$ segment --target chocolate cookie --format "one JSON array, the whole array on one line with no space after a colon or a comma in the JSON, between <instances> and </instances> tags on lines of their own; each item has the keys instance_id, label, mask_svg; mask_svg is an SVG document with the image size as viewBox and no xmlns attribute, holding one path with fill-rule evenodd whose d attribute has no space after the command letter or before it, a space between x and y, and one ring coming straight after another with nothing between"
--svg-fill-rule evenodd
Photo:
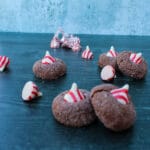
<instances>
[{"instance_id":1,"label":"chocolate cookie","mask_svg":"<svg viewBox=\"0 0 150 150\"><path fill-rule=\"evenodd\" d=\"M116 59L117 53L115 51L114 47L112 46L108 52L100 55L99 57L98 64L100 68L101 66L101 68L107 65L111 65L114 69L117 69L117 64Z\"/></svg>"},{"instance_id":2,"label":"chocolate cookie","mask_svg":"<svg viewBox=\"0 0 150 150\"><path fill-rule=\"evenodd\" d=\"M136 79L140 79L144 78L147 72L147 65L145 60L143 60L145 59L141 57L141 55L140 56L139 58L138 55L139 54L142 54L140 53L136 54L131 52L123 51L125 52L120 52L122 53L118 54L117 59L117 64L120 71L124 74L131 77Z\"/></svg>"},{"instance_id":3,"label":"chocolate cookie","mask_svg":"<svg viewBox=\"0 0 150 150\"><path fill-rule=\"evenodd\" d=\"M110 129L114 131L121 131L129 128L134 124L136 116L136 113L133 104L131 100L131 97L127 94L125 98L124 94L126 93L122 94L119 93L119 92L123 91L127 93L127 92L125 88L118 89L117 91L112 91L115 89L117 89L117 87L113 85L109 84L104 84L94 87L91 91L91 101L94 108L95 112L97 116L104 125L105 127ZM123 99L120 98L121 94L123 98ZM124 101L125 99L129 101ZM117 92L118 91L118 94Z\"/></svg>"},{"instance_id":4,"label":"chocolate cookie","mask_svg":"<svg viewBox=\"0 0 150 150\"><path fill-rule=\"evenodd\" d=\"M67 68L64 62L60 59L51 57L49 54L46 54L44 58L41 60L36 61L33 66L33 71L36 77L47 80L51 80L59 78L61 76L63 76L66 72Z\"/></svg>"},{"instance_id":5,"label":"chocolate cookie","mask_svg":"<svg viewBox=\"0 0 150 150\"><path fill-rule=\"evenodd\" d=\"M69 92L67 91L63 92L58 95L58 96L54 98L52 105L52 111L54 116L57 121L67 126L76 127L80 127L88 125L92 123L96 118L96 116L94 112L93 108L91 104L90 97L90 92L89 92L86 90L80 89L80 91L84 96L85 97L81 100L74 102L68 102L68 101L64 99L66 94Z\"/></svg>"}]
</instances>

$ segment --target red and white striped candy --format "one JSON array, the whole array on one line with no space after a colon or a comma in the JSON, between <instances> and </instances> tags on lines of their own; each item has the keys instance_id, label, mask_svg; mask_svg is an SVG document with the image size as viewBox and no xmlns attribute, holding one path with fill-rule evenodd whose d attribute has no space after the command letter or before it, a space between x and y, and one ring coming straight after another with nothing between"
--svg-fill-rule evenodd
<instances>
[{"instance_id":1,"label":"red and white striped candy","mask_svg":"<svg viewBox=\"0 0 150 150\"><path fill-rule=\"evenodd\" d=\"M71 49L75 52L79 51L81 48L80 43L80 39L77 37L72 36L74 35L70 35L70 39L69 42L70 40L70 45Z\"/></svg>"},{"instance_id":2,"label":"red and white striped candy","mask_svg":"<svg viewBox=\"0 0 150 150\"><path fill-rule=\"evenodd\" d=\"M22 91L22 96L23 100L28 101L29 101L37 97L42 96L42 94L39 90L36 84L31 81L28 81L24 86L23 90Z\"/></svg>"},{"instance_id":3,"label":"red and white striped candy","mask_svg":"<svg viewBox=\"0 0 150 150\"><path fill-rule=\"evenodd\" d=\"M10 62L9 58L5 56L0 56L0 70L1 72L4 71L5 68L7 68Z\"/></svg>"},{"instance_id":4,"label":"red and white striped candy","mask_svg":"<svg viewBox=\"0 0 150 150\"><path fill-rule=\"evenodd\" d=\"M55 62L57 60L49 54L49 51L46 51L44 58L42 59L42 63L45 64L51 64Z\"/></svg>"},{"instance_id":5,"label":"red and white striped candy","mask_svg":"<svg viewBox=\"0 0 150 150\"><path fill-rule=\"evenodd\" d=\"M60 47L61 41L59 39L60 30L58 30L52 39L50 45L51 48L59 48Z\"/></svg>"},{"instance_id":6,"label":"red and white striped candy","mask_svg":"<svg viewBox=\"0 0 150 150\"><path fill-rule=\"evenodd\" d=\"M116 52L114 47L112 45L110 49L107 53L106 56L111 57L116 57L117 56L117 52Z\"/></svg>"},{"instance_id":7,"label":"red and white striped candy","mask_svg":"<svg viewBox=\"0 0 150 150\"><path fill-rule=\"evenodd\" d=\"M110 92L112 95L112 96L116 98L116 100L122 104L126 104L129 103L128 95L129 85L127 84L125 85L121 88L115 89L110 91Z\"/></svg>"},{"instance_id":8,"label":"red and white striped candy","mask_svg":"<svg viewBox=\"0 0 150 150\"><path fill-rule=\"evenodd\" d=\"M72 48L72 49L74 52L78 52L81 48L81 46L77 44L78 45L74 45Z\"/></svg>"},{"instance_id":9,"label":"red and white striped candy","mask_svg":"<svg viewBox=\"0 0 150 150\"><path fill-rule=\"evenodd\" d=\"M142 61L142 53L131 53L130 58L130 59L133 63L140 64Z\"/></svg>"},{"instance_id":10,"label":"red and white striped candy","mask_svg":"<svg viewBox=\"0 0 150 150\"><path fill-rule=\"evenodd\" d=\"M52 41L51 39L50 47L54 49L55 48L59 48L60 46L60 42L58 38L57 37L53 37Z\"/></svg>"},{"instance_id":11,"label":"red and white striped candy","mask_svg":"<svg viewBox=\"0 0 150 150\"><path fill-rule=\"evenodd\" d=\"M83 52L81 57L85 59L92 59L93 58L93 54L90 50L89 46L86 46L86 48Z\"/></svg>"},{"instance_id":12,"label":"red and white striped candy","mask_svg":"<svg viewBox=\"0 0 150 150\"><path fill-rule=\"evenodd\" d=\"M64 101L71 103L78 102L84 99L84 95L83 94L78 88L76 83L73 83L71 89L66 93L64 97Z\"/></svg>"},{"instance_id":13,"label":"red and white striped candy","mask_svg":"<svg viewBox=\"0 0 150 150\"><path fill-rule=\"evenodd\" d=\"M107 65L103 67L101 71L101 79L105 81L112 81L110 80L114 79L115 75L115 70L111 65Z\"/></svg>"}]
</instances>

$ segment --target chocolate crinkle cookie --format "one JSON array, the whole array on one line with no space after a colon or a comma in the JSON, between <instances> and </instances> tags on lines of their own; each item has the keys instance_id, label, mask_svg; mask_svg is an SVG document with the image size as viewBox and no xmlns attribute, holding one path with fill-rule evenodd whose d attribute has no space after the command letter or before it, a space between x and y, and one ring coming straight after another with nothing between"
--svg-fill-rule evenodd
<instances>
[{"instance_id":1,"label":"chocolate crinkle cookie","mask_svg":"<svg viewBox=\"0 0 150 150\"><path fill-rule=\"evenodd\" d=\"M76 83L73 83L71 89L68 91L63 92L58 95L58 96L54 98L52 105L52 111L55 118L58 122L67 126L76 127L80 127L88 125L92 123L96 118L93 108L91 104L90 97L90 92L86 91L88 90L78 89Z\"/></svg>"},{"instance_id":2,"label":"chocolate crinkle cookie","mask_svg":"<svg viewBox=\"0 0 150 150\"><path fill-rule=\"evenodd\" d=\"M114 131L121 131L125 130L129 128L134 124L136 116L136 112L132 103L131 98L128 94L129 85L125 85L124 87L120 88L110 84L103 84L93 88L91 91L91 101L94 108L96 114L99 119L104 125L105 127L110 129Z\"/></svg>"},{"instance_id":3,"label":"chocolate crinkle cookie","mask_svg":"<svg viewBox=\"0 0 150 150\"><path fill-rule=\"evenodd\" d=\"M51 80L56 79L62 76L66 73L67 69L66 65L65 64L61 59L55 58L50 55L48 51L46 51L46 53L43 59L41 60L36 61L33 66L33 71L36 77L47 80Z\"/></svg>"},{"instance_id":4,"label":"chocolate crinkle cookie","mask_svg":"<svg viewBox=\"0 0 150 150\"><path fill-rule=\"evenodd\" d=\"M144 78L147 72L147 66L146 62L142 56L142 53L135 53L127 51L125 51L120 53L119 53L117 57L117 64L120 71L124 74L131 77L136 79L140 79Z\"/></svg>"},{"instance_id":5,"label":"chocolate crinkle cookie","mask_svg":"<svg viewBox=\"0 0 150 150\"><path fill-rule=\"evenodd\" d=\"M107 65L111 65L114 69L117 69L117 65L116 58L118 54L115 50L113 46L111 46L110 50L106 53L101 54L99 57L98 64L100 68L101 66L101 68Z\"/></svg>"}]
</instances>

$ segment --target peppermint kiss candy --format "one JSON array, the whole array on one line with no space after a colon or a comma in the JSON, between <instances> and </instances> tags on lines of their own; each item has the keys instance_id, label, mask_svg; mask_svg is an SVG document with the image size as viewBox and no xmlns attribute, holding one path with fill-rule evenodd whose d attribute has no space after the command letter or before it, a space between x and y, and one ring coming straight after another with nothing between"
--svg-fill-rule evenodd
<instances>
[{"instance_id":1,"label":"peppermint kiss candy","mask_svg":"<svg viewBox=\"0 0 150 150\"><path fill-rule=\"evenodd\" d=\"M59 36L59 32L58 30L52 39L50 45L51 48L59 48L60 46L60 41L58 37Z\"/></svg>"},{"instance_id":2,"label":"peppermint kiss candy","mask_svg":"<svg viewBox=\"0 0 150 150\"><path fill-rule=\"evenodd\" d=\"M78 88L76 83L73 83L71 89L65 94L64 99L65 101L71 103L78 102L84 99L84 95L83 94Z\"/></svg>"},{"instance_id":3,"label":"peppermint kiss candy","mask_svg":"<svg viewBox=\"0 0 150 150\"><path fill-rule=\"evenodd\" d=\"M117 52L116 52L114 47L112 45L110 49L107 53L106 56L112 57L116 57L117 56Z\"/></svg>"},{"instance_id":4,"label":"peppermint kiss candy","mask_svg":"<svg viewBox=\"0 0 150 150\"><path fill-rule=\"evenodd\" d=\"M93 54L90 50L89 46L86 46L86 48L83 52L81 57L85 59L92 59L93 58Z\"/></svg>"},{"instance_id":5,"label":"peppermint kiss candy","mask_svg":"<svg viewBox=\"0 0 150 150\"><path fill-rule=\"evenodd\" d=\"M112 90L109 92L113 95L112 96L116 98L118 102L122 103L120 104L125 104L129 103L128 95L129 85L127 84L125 85L121 88Z\"/></svg>"},{"instance_id":6,"label":"peppermint kiss candy","mask_svg":"<svg viewBox=\"0 0 150 150\"><path fill-rule=\"evenodd\" d=\"M114 79L115 75L115 69L110 65L106 65L106 66L102 68L101 73L101 79L105 81L112 81L110 80Z\"/></svg>"},{"instance_id":7,"label":"peppermint kiss candy","mask_svg":"<svg viewBox=\"0 0 150 150\"><path fill-rule=\"evenodd\" d=\"M45 64L51 64L55 62L56 60L56 59L52 57L49 53L49 51L46 51L44 58L42 59L42 63Z\"/></svg>"},{"instance_id":8,"label":"peppermint kiss candy","mask_svg":"<svg viewBox=\"0 0 150 150\"><path fill-rule=\"evenodd\" d=\"M77 37L75 37L72 35L71 34L70 38L69 42L70 40L70 45L71 49L75 52L79 51L81 48L80 43L80 39Z\"/></svg>"},{"instance_id":9,"label":"peppermint kiss candy","mask_svg":"<svg viewBox=\"0 0 150 150\"><path fill-rule=\"evenodd\" d=\"M79 51L81 48L80 43L80 39L77 37L72 36L74 35L69 35L65 34L62 38L61 40L61 44L63 44L60 46L72 49L74 52Z\"/></svg>"},{"instance_id":10,"label":"peppermint kiss candy","mask_svg":"<svg viewBox=\"0 0 150 150\"><path fill-rule=\"evenodd\" d=\"M142 53L131 53L130 58L130 59L133 63L140 64L142 61Z\"/></svg>"},{"instance_id":11,"label":"peppermint kiss candy","mask_svg":"<svg viewBox=\"0 0 150 150\"><path fill-rule=\"evenodd\" d=\"M4 56L0 56L0 70L1 72L4 71L5 68L7 68L10 62L8 57Z\"/></svg>"},{"instance_id":12,"label":"peppermint kiss candy","mask_svg":"<svg viewBox=\"0 0 150 150\"><path fill-rule=\"evenodd\" d=\"M39 90L36 84L31 81L28 81L24 86L23 90L22 91L22 96L23 100L28 101L29 101L37 97L42 96L42 94Z\"/></svg>"},{"instance_id":13,"label":"peppermint kiss candy","mask_svg":"<svg viewBox=\"0 0 150 150\"><path fill-rule=\"evenodd\" d=\"M72 48L72 49L74 52L78 52L81 48L80 44L79 43L75 43Z\"/></svg>"}]
</instances>

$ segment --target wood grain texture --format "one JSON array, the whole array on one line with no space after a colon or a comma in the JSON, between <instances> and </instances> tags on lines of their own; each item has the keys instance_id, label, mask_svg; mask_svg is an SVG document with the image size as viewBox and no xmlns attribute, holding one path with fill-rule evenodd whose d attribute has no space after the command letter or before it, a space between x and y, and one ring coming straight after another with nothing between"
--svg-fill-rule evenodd
<instances>
[{"instance_id":1,"label":"wood grain texture","mask_svg":"<svg viewBox=\"0 0 150 150\"><path fill-rule=\"evenodd\" d=\"M127 149L150 149L150 137L149 139L150 131L149 127L150 121L150 87L149 70L145 79L138 81L124 76L118 75L114 82L117 86L121 86L127 83L131 86L129 92L133 99L137 113L137 119L134 127L122 133L115 133L108 130L98 121L88 127L78 128L69 128L62 125L55 121L52 114L51 105L53 98L61 92L70 88L72 82L77 82L80 88L90 89L99 84L104 83L99 79L100 71L97 65L97 62L99 54L107 51L111 45L114 45L118 51L127 50L141 51L149 64L150 60L150 50L149 52L150 44L150 37L114 36L80 35L81 41L83 48L88 44L91 48L94 54L94 59L91 61L86 61L81 58L81 52L77 53L71 52L73 51L61 49L53 50L49 48L49 42L52 36L48 34L32 34L0 33L0 55L7 55L10 59L11 63L9 68L6 72L0 73L0 146L0 150L8 150L12 149L19 150L36 150L40 149L45 150L61 149L65 150L69 149L73 150L84 149ZM57 80L48 82L35 78L32 72L32 66L35 61L42 58L45 54L45 50L49 50L52 55L64 60L68 68L67 75ZM41 98L31 103L22 102L21 93L24 83L29 80L34 81L39 87L43 94Z\"/></svg>"}]
</instances>

